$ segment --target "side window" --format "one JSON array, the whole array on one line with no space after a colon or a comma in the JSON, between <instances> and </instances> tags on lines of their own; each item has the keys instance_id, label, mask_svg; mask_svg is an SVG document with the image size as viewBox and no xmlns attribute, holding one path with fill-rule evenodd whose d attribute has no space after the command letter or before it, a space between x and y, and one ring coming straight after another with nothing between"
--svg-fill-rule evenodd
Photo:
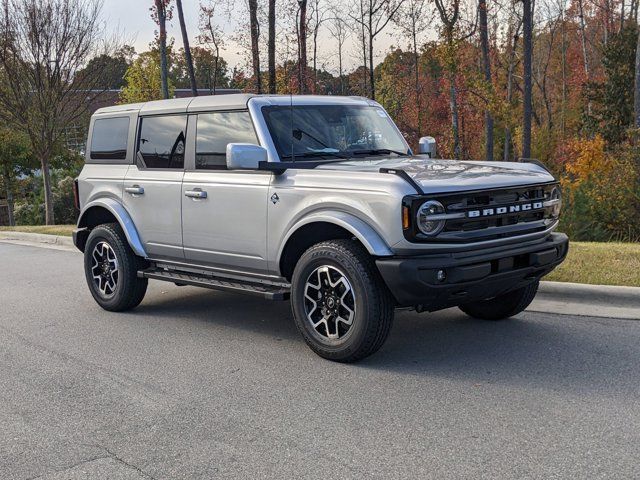
<instances>
[{"instance_id":1,"label":"side window","mask_svg":"<svg viewBox=\"0 0 640 480\"><path fill-rule=\"evenodd\" d=\"M165 116L144 117L141 119L140 134L138 144L138 150L147 168L169 168L182 169L184 165L184 157L187 119L187 115L169 115Z\"/></svg>"},{"instance_id":2,"label":"side window","mask_svg":"<svg viewBox=\"0 0 640 480\"><path fill-rule=\"evenodd\" d=\"M226 148L228 143L247 143L258 144L257 139L249 113L245 111L223 112L198 114L197 124L196 147L196 169L226 169Z\"/></svg>"},{"instance_id":3,"label":"side window","mask_svg":"<svg viewBox=\"0 0 640 480\"><path fill-rule=\"evenodd\" d=\"M102 160L125 160L127 151L127 142L129 130L129 117L115 117L98 119L94 120L90 149L90 155L91 159Z\"/></svg>"}]
</instances>

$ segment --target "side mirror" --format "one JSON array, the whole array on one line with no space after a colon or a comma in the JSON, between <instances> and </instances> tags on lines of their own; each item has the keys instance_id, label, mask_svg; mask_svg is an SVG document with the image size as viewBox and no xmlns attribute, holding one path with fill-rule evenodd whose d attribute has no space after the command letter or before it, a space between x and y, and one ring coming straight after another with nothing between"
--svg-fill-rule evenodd
<instances>
[{"instance_id":1,"label":"side mirror","mask_svg":"<svg viewBox=\"0 0 640 480\"><path fill-rule=\"evenodd\" d=\"M428 137L421 137L419 140L419 153L429 155L430 158L435 158L437 149L436 148L436 142L434 138L426 136Z\"/></svg>"},{"instance_id":2,"label":"side mirror","mask_svg":"<svg viewBox=\"0 0 640 480\"><path fill-rule=\"evenodd\" d=\"M226 150L226 163L229 170L245 169L246 170L257 170L259 167L259 163L268 160L267 150L263 147L257 145L245 143L228 143Z\"/></svg>"}]
</instances>

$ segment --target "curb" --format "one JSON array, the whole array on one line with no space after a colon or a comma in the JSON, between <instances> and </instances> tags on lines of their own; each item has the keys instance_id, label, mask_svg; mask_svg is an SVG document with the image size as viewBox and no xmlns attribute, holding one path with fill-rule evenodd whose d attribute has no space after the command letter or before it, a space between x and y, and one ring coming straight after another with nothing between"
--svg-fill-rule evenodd
<instances>
[{"instance_id":1,"label":"curb","mask_svg":"<svg viewBox=\"0 0 640 480\"><path fill-rule=\"evenodd\" d=\"M640 287L597 285L544 281L540 285L537 296L527 310L536 312L566 314L584 316L608 318L619 318L633 320L640 320Z\"/></svg>"},{"instance_id":2,"label":"curb","mask_svg":"<svg viewBox=\"0 0 640 480\"><path fill-rule=\"evenodd\" d=\"M46 234L24 232L6 231L0 231L0 241L6 241L12 243L50 248L54 248L68 250L76 250L71 237Z\"/></svg>"}]
</instances>

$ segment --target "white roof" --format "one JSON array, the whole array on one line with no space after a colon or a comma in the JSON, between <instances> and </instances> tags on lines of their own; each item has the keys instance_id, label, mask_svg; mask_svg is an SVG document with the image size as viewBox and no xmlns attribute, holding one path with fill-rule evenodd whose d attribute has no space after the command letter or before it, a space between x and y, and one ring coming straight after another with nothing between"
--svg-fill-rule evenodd
<instances>
[{"instance_id":1,"label":"white roof","mask_svg":"<svg viewBox=\"0 0 640 480\"><path fill-rule=\"evenodd\" d=\"M336 104L361 104L376 105L378 104L363 97L324 96L316 95L265 95L243 94L226 94L224 95L210 95L153 101L141 103L116 105L99 109L94 113L98 115L110 113L138 111L142 115L221 110L245 109L250 99L257 98L261 104L278 105L284 105L319 104L323 103Z\"/></svg>"}]
</instances>

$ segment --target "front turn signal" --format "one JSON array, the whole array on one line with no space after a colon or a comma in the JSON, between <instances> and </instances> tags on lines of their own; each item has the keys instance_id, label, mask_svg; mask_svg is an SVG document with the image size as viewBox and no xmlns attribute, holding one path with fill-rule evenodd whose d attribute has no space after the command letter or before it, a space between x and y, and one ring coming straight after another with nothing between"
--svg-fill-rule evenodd
<instances>
[{"instance_id":1,"label":"front turn signal","mask_svg":"<svg viewBox=\"0 0 640 480\"><path fill-rule=\"evenodd\" d=\"M407 206L403 206L402 209L402 221L403 229L405 230L409 229L410 224L409 209Z\"/></svg>"}]
</instances>

